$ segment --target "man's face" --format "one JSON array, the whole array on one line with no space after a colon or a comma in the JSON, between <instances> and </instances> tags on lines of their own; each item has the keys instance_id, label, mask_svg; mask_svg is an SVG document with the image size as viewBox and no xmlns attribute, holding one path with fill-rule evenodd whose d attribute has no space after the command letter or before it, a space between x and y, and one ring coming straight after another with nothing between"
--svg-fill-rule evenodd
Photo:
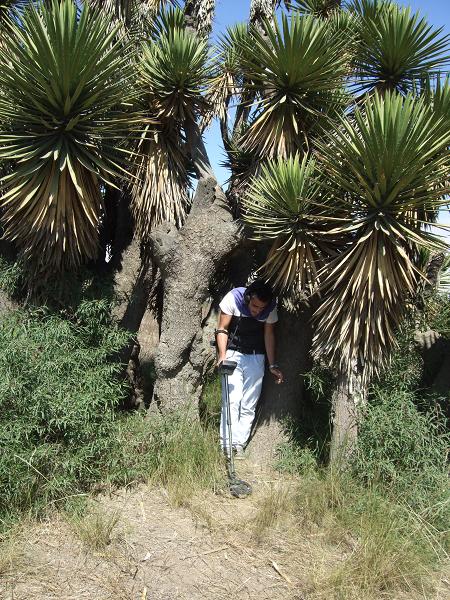
<instances>
[{"instance_id":1,"label":"man's face","mask_svg":"<svg viewBox=\"0 0 450 600\"><path fill-rule=\"evenodd\" d=\"M252 317L257 317L264 309L268 304L268 302L264 302L260 300L257 296L252 296L250 300L248 305L250 313Z\"/></svg>"}]
</instances>

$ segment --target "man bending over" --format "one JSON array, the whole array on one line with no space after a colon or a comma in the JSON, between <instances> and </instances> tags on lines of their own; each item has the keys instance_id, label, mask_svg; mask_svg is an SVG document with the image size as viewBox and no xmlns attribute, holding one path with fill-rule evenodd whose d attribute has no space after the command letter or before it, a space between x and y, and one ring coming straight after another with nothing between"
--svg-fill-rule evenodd
<instances>
[{"instance_id":1,"label":"man bending over","mask_svg":"<svg viewBox=\"0 0 450 600\"><path fill-rule=\"evenodd\" d=\"M229 378L229 392L231 420L232 445L237 458L242 458L245 446L249 438L255 414L256 405L260 395L265 367L265 355L267 355L269 369L277 384L283 383L283 375L275 359L275 324L278 320L276 304L271 287L260 280L256 280L246 288L242 287L232 289L220 303L220 314L216 337L218 352L218 364L226 358L237 362L237 367ZM221 445L225 452L229 454L227 423L223 401L220 430ZM222 394L226 393L222 388Z\"/></svg>"}]
</instances>

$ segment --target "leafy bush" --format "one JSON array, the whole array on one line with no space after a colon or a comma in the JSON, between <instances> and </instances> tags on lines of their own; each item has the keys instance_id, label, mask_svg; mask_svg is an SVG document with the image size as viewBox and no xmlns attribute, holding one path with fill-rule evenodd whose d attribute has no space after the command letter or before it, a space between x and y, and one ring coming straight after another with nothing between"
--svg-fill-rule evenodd
<instances>
[{"instance_id":1,"label":"leafy bush","mask_svg":"<svg viewBox=\"0 0 450 600\"><path fill-rule=\"evenodd\" d=\"M289 440L279 446L276 453L277 459L274 467L281 472L293 475L295 474L304 476L316 471L317 467L317 459L313 452L308 448L302 447L293 440Z\"/></svg>"},{"instance_id":2,"label":"leafy bush","mask_svg":"<svg viewBox=\"0 0 450 600\"><path fill-rule=\"evenodd\" d=\"M120 374L122 367L116 358L128 339L128 335L111 321L111 303L105 298L96 299L86 294L84 298L79 298L70 311L55 313L45 308L16 311L8 314L0 323L0 501L0 523L6 528L18 515L28 512L35 515L56 504L65 504L81 493L111 485L127 485L134 481L151 479L166 486L176 503L180 503L201 486L214 487L223 477L217 430L192 422L184 415L147 419L141 414L126 414L118 410L128 388Z\"/></svg>"},{"instance_id":3,"label":"leafy bush","mask_svg":"<svg viewBox=\"0 0 450 600\"><path fill-rule=\"evenodd\" d=\"M0 324L0 445L3 449L0 458L0 508L2 520L10 513L29 509L38 510L44 504L62 498L90 485L99 478L107 463L107 453L115 434L116 408L126 392L125 385L118 377L120 365L111 359L126 342L127 334L111 324L107 324L102 316L103 304L91 300L89 321L80 313L80 318L72 322L44 309L14 312L5 317ZM86 311L86 304L81 304L81 311ZM93 331L97 337L93 343Z\"/></svg>"},{"instance_id":4,"label":"leafy bush","mask_svg":"<svg viewBox=\"0 0 450 600\"><path fill-rule=\"evenodd\" d=\"M394 501L407 504L416 510L422 510L450 497L446 470L447 450L450 440L450 436L445 431L442 420L433 412L419 412L413 393L399 390L395 394L381 389L376 389L374 393L375 397L366 409L360 427L358 441L358 449L354 462L354 473L359 479L371 484L381 485Z\"/></svg>"},{"instance_id":5,"label":"leafy bush","mask_svg":"<svg viewBox=\"0 0 450 600\"><path fill-rule=\"evenodd\" d=\"M0 256L0 290L3 290L8 296L12 297L17 294L23 283L23 267L21 263L9 261Z\"/></svg>"}]
</instances>

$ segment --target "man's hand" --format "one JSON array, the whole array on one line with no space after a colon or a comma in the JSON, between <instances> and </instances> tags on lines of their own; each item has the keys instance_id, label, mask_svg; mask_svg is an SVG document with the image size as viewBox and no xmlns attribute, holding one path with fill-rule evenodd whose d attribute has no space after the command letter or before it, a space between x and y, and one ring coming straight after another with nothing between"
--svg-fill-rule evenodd
<instances>
[{"instance_id":1,"label":"man's hand","mask_svg":"<svg viewBox=\"0 0 450 600\"><path fill-rule=\"evenodd\" d=\"M216 367L219 368L222 361L226 359L226 356L222 356L224 357L219 357L217 360Z\"/></svg>"},{"instance_id":2,"label":"man's hand","mask_svg":"<svg viewBox=\"0 0 450 600\"><path fill-rule=\"evenodd\" d=\"M282 372L278 367L272 366L274 367L269 367L270 373L274 376L276 384L280 384L284 382L284 377Z\"/></svg>"}]
</instances>

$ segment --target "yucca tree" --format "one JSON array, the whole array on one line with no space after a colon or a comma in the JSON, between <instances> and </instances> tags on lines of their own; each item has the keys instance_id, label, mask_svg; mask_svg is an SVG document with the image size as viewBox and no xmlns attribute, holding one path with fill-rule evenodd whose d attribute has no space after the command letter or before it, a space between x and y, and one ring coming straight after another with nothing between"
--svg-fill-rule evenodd
<instances>
[{"instance_id":1,"label":"yucca tree","mask_svg":"<svg viewBox=\"0 0 450 600\"><path fill-rule=\"evenodd\" d=\"M309 14L319 17L325 18L329 16L340 8L342 4L342 0L287 0L288 8L298 10L302 13Z\"/></svg>"},{"instance_id":2,"label":"yucca tree","mask_svg":"<svg viewBox=\"0 0 450 600\"><path fill-rule=\"evenodd\" d=\"M24 256L38 268L46 272L76 265L84 260L95 258L97 253L99 220L102 212L102 185L110 183L112 177L120 172L118 147L120 131L120 107L130 96L132 76L127 66L127 48L111 42L116 34L105 16L91 10L85 5L78 19L76 3L66 0L47 5L26 7L20 22L11 20L8 41L0 50L0 87L2 91L0 98L0 156L8 165L8 171L2 180L1 211L6 238L14 241Z\"/></svg>"},{"instance_id":3,"label":"yucca tree","mask_svg":"<svg viewBox=\"0 0 450 600\"><path fill-rule=\"evenodd\" d=\"M294 296L301 294L309 296L317 291L319 283L319 270L336 249L332 246L338 244L337 239L332 239L329 232L332 226L333 220L325 186L315 160L307 156L301 159L296 155L285 160L278 159L263 166L260 175L256 178L243 200L243 218L250 230L253 239L271 241L272 245L265 262L261 268L277 289L292 292Z\"/></svg>"},{"instance_id":4,"label":"yucca tree","mask_svg":"<svg viewBox=\"0 0 450 600\"><path fill-rule=\"evenodd\" d=\"M350 384L363 395L369 381L385 364L395 343L395 335L404 315L407 298L413 296L423 275L416 264L419 249L443 250L446 244L427 230L426 215L432 215L447 202L450 134L447 121L424 100L410 95L405 98L395 93L387 93L384 98L377 95L367 100L362 109L357 109L352 118L342 117L340 126L320 143L319 160L323 189L319 206L322 223L332 223L338 213L337 224L320 236L314 235L314 242L334 236L341 237L334 255L305 253L305 236L314 232L313 219L297 219L284 217L281 208L293 203L290 185L277 185L277 194L273 192L273 180L265 173L245 202L248 213L246 219L257 237L268 239L277 228L278 240L288 242L279 249L273 248L266 265L267 275L272 276L277 253L284 262L277 270L276 282L287 286L295 277L292 272L294 267L299 285L305 285L305 274L323 265L318 277L322 302L315 314L315 335L313 345L315 356L336 366L341 384L348 388ZM334 414L333 458L337 457L353 431L350 421L341 424L342 412L335 398ZM298 207L309 198L304 190L317 185L317 178L310 174L297 193ZM291 179L304 177L308 173L297 166L297 172ZM258 219L265 208L266 225L260 224ZM299 265L293 257L302 252L303 261ZM285 272L289 274L284 280L279 276ZM278 165L278 178L282 172Z\"/></svg>"},{"instance_id":5,"label":"yucca tree","mask_svg":"<svg viewBox=\"0 0 450 600\"><path fill-rule=\"evenodd\" d=\"M450 139L450 131L444 119L432 111L423 100L408 96L404 100L399 95L388 93L384 99L377 95L365 103L363 110L357 110L353 121L344 119L341 126L321 149L321 163L343 220L335 231L349 234L351 240L347 248L328 265L322 288L327 297L317 312L316 354L338 360L341 369L355 360L361 367L363 376L369 378L384 365L394 342L394 336L404 310L406 297L413 294L421 275L415 261L419 248L439 249L444 247L442 242L425 228L432 223L423 221L423 216L432 214L446 202L445 193L449 191L445 185L449 164L447 149Z\"/></svg>"},{"instance_id":6,"label":"yucca tree","mask_svg":"<svg viewBox=\"0 0 450 600\"><path fill-rule=\"evenodd\" d=\"M290 18L282 14L281 22L275 21L273 26L266 24L264 34L256 31L248 42L242 61L248 87L253 91L256 98L253 111L250 115L248 126L240 141L243 148L253 153L257 159L281 157L286 158L298 151L307 152L314 140L326 126L326 122L344 109L347 99L343 86L347 68L346 42L340 35L332 35L326 24L313 17L296 15Z\"/></svg>"},{"instance_id":7,"label":"yucca tree","mask_svg":"<svg viewBox=\"0 0 450 600\"><path fill-rule=\"evenodd\" d=\"M408 298L413 296L423 275L418 267L417 257L421 248L442 249L443 243L428 230L448 192L448 84L429 84L447 62L448 38L408 10L383 2L356 0L351 7L359 35L355 46L344 48L357 77L347 72L358 84L354 89L359 95L348 114L336 111L333 119L322 120L322 133L314 136L314 144L274 153L286 157L263 168L260 178L254 182L243 201L245 221L253 238L273 243L261 271L281 290L311 292L312 280L320 294L320 306L315 315L314 355L335 367L338 385L333 401L333 424L332 458L336 459L348 443L351 448L357 429L358 414L355 405L366 397L368 381L386 364L395 342L395 334L403 316ZM252 147L257 162L264 158L264 150L271 142L270 134L257 132ZM271 131L282 132L284 115L271 108ZM313 155L301 162L291 154L300 150ZM331 27L336 16L321 22ZM268 77L273 77L274 69L270 67ZM305 167L315 163L314 171Z\"/></svg>"},{"instance_id":8,"label":"yucca tree","mask_svg":"<svg viewBox=\"0 0 450 600\"><path fill-rule=\"evenodd\" d=\"M189 202L188 194L190 161L187 152L185 127L187 123L196 123L197 116L205 112L206 104L204 93L208 71L208 51L206 41L185 28L184 15L178 8L162 14L159 20L155 23L153 39L142 46L142 53L138 61L140 87L147 114L158 125L145 125L137 147L139 157L132 190L133 209L139 234L145 238L154 226L166 220L179 226L183 223Z\"/></svg>"},{"instance_id":9,"label":"yucca tree","mask_svg":"<svg viewBox=\"0 0 450 600\"><path fill-rule=\"evenodd\" d=\"M425 78L435 76L447 68L450 59L449 48L450 35L442 35L443 28L434 29L417 13L412 13L411 9L385 2L372 4L366 0L362 2L356 2L353 8L359 16L357 20L358 45L354 60L356 90L365 92L375 89L381 92L396 90L404 94L412 90L414 86Z\"/></svg>"}]
</instances>

